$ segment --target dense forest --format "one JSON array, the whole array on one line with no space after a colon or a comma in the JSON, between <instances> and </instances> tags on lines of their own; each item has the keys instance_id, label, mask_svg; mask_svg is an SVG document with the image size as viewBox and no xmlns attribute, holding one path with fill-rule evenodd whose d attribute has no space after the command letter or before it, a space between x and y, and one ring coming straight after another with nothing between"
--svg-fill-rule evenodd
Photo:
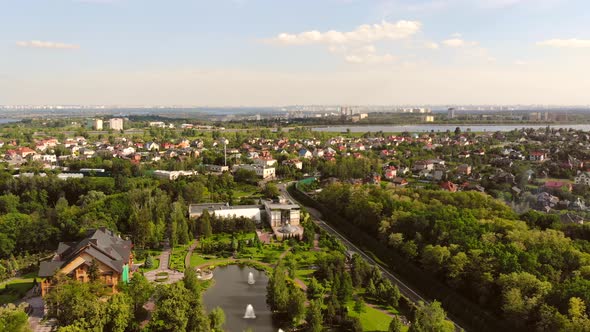
<instances>
[{"instance_id":1,"label":"dense forest","mask_svg":"<svg viewBox=\"0 0 590 332\"><path fill-rule=\"evenodd\" d=\"M82 238L87 230L105 226L131 238L136 248L158 247L163 240L169 239L172 245L188 243L198 231L195 222L188 219L188 204L209 201L227 201L231 203L240 203L233 195L234 189L244 184L236 183L231 175L211 176L201 175L172 182L151 177L135 178L126 178L123 184L117 178L101 177L87 177L80 179L59 180L55 175L13 178L8 172L0 172L0 246L0 280L8 277L28 266L34 267L41 255L55 249L59 241L72 241Z\"/></svg>"},{"instance_id":2,"label":"dense forest","mask_svg":"<svg viewBox=\"0 0 590 332\"><path fill-rule=\"evenodd\" d=\"M442 191L401 189L387 190L378 187L358 186L338 183L327 186L318 196L319 201L392 249L418 265L425 271L473 301L503 317L517 328L525 330L536 329L542 330L581 331L590 329L589 310L585 305L590 302L590 242L566 237L563 232L547 227L552 222L543 215L533 212L520 216L516 214L506 205L486 195L474 192L449 193Z\"/></svg>"}]
</instances>

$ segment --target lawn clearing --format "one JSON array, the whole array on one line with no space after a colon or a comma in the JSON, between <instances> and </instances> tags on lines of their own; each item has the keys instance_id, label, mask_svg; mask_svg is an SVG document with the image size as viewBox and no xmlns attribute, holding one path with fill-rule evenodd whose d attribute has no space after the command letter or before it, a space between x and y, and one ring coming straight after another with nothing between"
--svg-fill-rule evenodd
<instances>
[{"instance_id":1,"label":"lawn clearing","mask_svg":"<svg viewBox=\"0 0 590 332\"><path fill-rule=\"evenodd\" d=\"M387 331L390 323L392 319L392 317L381 311L366 305L365 306L365 311L359 314L353 310L354 306L354 302L350 301L347 306L349 311L349 315L355 317L359 317L362 326L364 331ZM404 331L407 331L407 327L405 327Z\"/></svg>"},{"instance_id":2,"label":"lawn clearing","mask_svg":"<svg viewBox=\"0 0 590 332\"><path fill-rule=\"evenodd\" d=\"M33 281L37 276L36 272L32 272L5 282L0 283L0 305L14 302L24 297L29 290L33 287Z\"/></svg>"}]
</instances>

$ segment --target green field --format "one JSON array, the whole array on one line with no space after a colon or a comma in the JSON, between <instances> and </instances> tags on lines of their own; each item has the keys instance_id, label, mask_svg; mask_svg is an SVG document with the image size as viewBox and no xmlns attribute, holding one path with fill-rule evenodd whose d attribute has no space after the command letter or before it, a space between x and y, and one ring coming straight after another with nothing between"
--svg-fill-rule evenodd
<instances>
[{"instance_id":1,"label":"green field","mask_svg":"<svg viewBox=\"0 0 590 332\"><path fill-rule=\"evenodd\" d=\"M196 267L206 263L215 259L214 256L207 256L205 257L195 252L192 253L190 260L190 266L192 267Z\"/></svg>"}]
</instances>

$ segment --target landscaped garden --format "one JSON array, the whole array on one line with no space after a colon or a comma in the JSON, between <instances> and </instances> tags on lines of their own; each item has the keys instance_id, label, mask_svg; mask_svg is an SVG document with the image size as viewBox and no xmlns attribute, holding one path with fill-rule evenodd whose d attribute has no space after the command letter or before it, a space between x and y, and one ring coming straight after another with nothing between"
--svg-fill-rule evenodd
<instances>
[{"instance_id":1,"label":"landscaped garden","mask_svg":"<svg viewBox=\"0 0 590 332\"><path fill-rule=\"evenodd\" d=\"M173 248L170 257L169 268L172 270L176 270L180 272L184 272L185 268L185 257L187 256L190 246L193 244L194 240L189 243L184 245L179 245Z\"/></svg>"},{"instance_id":2,"label":"landscaped garden","mask_svg":"<svg viewBox=\"0 0 590 332\"><path fill-rule=\"evenodd\" d=\"M328 302L336 301L333 294L338 294L338 297L344 296L344 305L336 305L340 308L334 317L344 317L345 321L334 321L335 325L348 324L349 320L357 320L364 331L387 331L393 315L400 313L392 306L385 304L389 295L396 304L400 292L378 274L374 278L372 269L368 264L360 265L360 258L354 259L355 267L346 268L347 260L344 254L345 250L341 243L318 229L320 233L319 245L314 247L313 232L303 241L292 239L281 242L262 243L254 232L215 233L201 238L190 258L190 266L194 268L211 269L231 264L245 264L268 271L269 275L275 273L270 268L280 262L285 274L285 282L295 289L307 289L308 301L321 300L321 307L325 310ZM370 280L380 287L381 293L371 296L367 295L363 285ZM355 312L353 296L367 302L361 312ZM346 269L357 269L354 285L351 278L352 272ZM177 247L179 255L184 247ZM344 291L343 284L350 285ZM339 280L334 283L334 277Z\"/></svg>"},{"instance_id":3,"label":"landscaped garden","mask_svg":"<svg viewBox=\"0 0 590 332\"><path fill-rule=\"evenodd\" d=\"M163 250L155 249L135 249L134 252L135 256L134 257L134 264L142 264L140 267L140 271L144 272L148 272L154 270L158 268L160 263L159 258Z\"/></svg>"}]
</instances>

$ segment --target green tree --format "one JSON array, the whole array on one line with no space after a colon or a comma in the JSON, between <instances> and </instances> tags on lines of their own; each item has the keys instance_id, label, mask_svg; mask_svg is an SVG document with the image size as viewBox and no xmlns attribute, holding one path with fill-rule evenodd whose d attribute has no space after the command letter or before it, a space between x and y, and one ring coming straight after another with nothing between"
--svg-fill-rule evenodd
<instances>
[{"instance_id":1,"label":"green tree","mask_svg":"<svg viewBox=\"0 0 590 332\"><path fill-rule=\"evenodd\" d=\"M153 314L152 318L149 325L149 330L154 331L170 332L177 331L186 331L189 320L189 310L192 309L189 302L190 298L190 292L184 286L182 282L172 284L160 287L157 291L156 309Z\"/></svg>"},{"instance_id":2,"label":"green tree","mask_svg":"<svg viewBox=\"0 0 590 332\"><path fill-rule=\"evenodd\" d=\"M150 255L149 254L146 258L144 265L145 268L151 269L154 265L154 260L152 256Z\"/></svg>"},{"instance_id":3,"label":"green tree","mask_svg":"<svg viewBox=\"0 0 590 332\"><path fill-rule=\"evenodd\" d=\"M367 295L371 297L376 297L377 293L377 291L374 284L373 279L370 279L368 284L365 290Z\"/></svg>"},{"instance_id":4,"label":"green tree","mask_svg":"<svg viewBox=\"0 0 590 332\"><path fill-rule=\"evenodd\" d=\"M77 281L69 280L65 280L57 283L45 297L45 301L48 311L48 317L57 319L58 325L63 326L71 325L78 322L84 322L88 324L81 327L102 329L105 323L104 315L105 311L105 306L99 299L103 296L105 291L101 284L93 283L81 283ZM58 277L59 281L65 279Z\"/></svg>"},{"instance_id":5,"label":"green tree","mask_svg":"<svg viewBox=\"0 0 590 332\"><path fill-rule=\"evenodd\" d=\"M389 325L388 330L388 332L402 332L403 328L403 324L402 322L397 315L393 317L393 318Z\"/></svg>"},{"instance_id":6,"label":"green tree","mask_svg":"<svg viewBox=\"0 0 590 332\"><path fill-rule=\"evenodd\" d=\"M352 280L350 274L346 273L342 277L341 281L340 286L337 291L338 298L341 303L345 303L349 301L351 299L353 291Z\"/></svg>"},{"instance_id":7,"label":"green tree","mask_svg":"<svg viewBox=\"0 0 590 332\"><path fill-rule=\"evenodd\" d=\"M136 316L141 313L143 305L147 302L152 295L154 290L152 286L148 281L143 275L139 273L135 273L127 286L125 286L124 291L127 292L130 297L133 310Z\"/></svg>"},{"instance_id":8,"label":"green tree","mask_svg":"<svg viewBox=\"0 0 590 332\"><path fill-rule=\"evenodd\" d=\"M225 318L226 320L225 314L222 308L218 307L212 309L209 314L209 318L211 326L212 331L223 331L223 326L225 323Z\"/></svg>"},{"instance_id":9,"label":"green tree","mask_svg":"<svg viewBox=\"0 0 590 332\"><path fill-rule=\"evenodd\" d=\"M264 188L263 193L266 198L271 198L269 199L277 198L280 194L279 190L276 184L271 182L270 182L266 184Z\"/></svg>"},{"instance_id":10,"label":"green tree","mask_svg":"<svg viewBox=\"0 0 590 332\"><path fill-rule=\"evenodd\" d=\"M289 310L287 312L290 320L296 327L301 320L305 318L306 310L305 303L306 299L305 295L302 291L297 288L292 288L290 293L288 305Z\"/></svg>"},{"instance_id":11,"label":"green tree","mask_svg":"<svg viewBox=\"0 0 590 332\"><path fill-rule=\"evenodd\" d=\"M366 308L365 307L365 303L361 297L359 296L358 296L355 301L354 306L354 311L360 314L364 312L365 312Z\"/></svg>"},{"instance_id":12,"label":"green tree","mask_svg":"<svg viewBox=\"0 0 590 332\"><path fill-rule=\"evenodd\" d=\"M14 213L18 212L18 208L20 201L20 197L12 194L8 194L6 195L1 195L0 198L0 214L3 214Z\"/></svg>"},{"instance_id":13,"label":"green tree","mask_svg":"<svg viewBox=\"0 0 590 332\"><path fill-rule=\"evenodd\" d=\"M363 332L363 330L361 322L359 317L348 317L346 323L347 327L347 331L354 332Z\"/></svg>"},{"instance_id":14,"label":"green tree","mask_svg":"<svg viewBox=\"0 0 590 332\"><path fill-rule=\"evenodd\" d=\"M445 263L451 256L449 249L446 247L438 245L434 246L428 245L423 248L421 262L425 269L433 273L437 273L441 270Z\"/></svg>"},{"instance_id":15,"label":"green tree","mask_svg":"<svg viewBox=\"0 0 590 332\"><path fill-rule=\"evenodd\" d=\"M321 309L322 304L320 299L310 301L310 303L307 314L307 319L308 327L307 331L312 332L321 332L323 329L323 317Z\"/></svg>"},{"instance_id":16,"label":"green tree","mask_svg":"<svg viewBox=\"0 0 590 332\"><path fill-rule=\"evenodd\" d=\"M502 308L506 315L510 317L519 317L526 320L536 307L541 304L544 298L551 289L551 283L538 280L536 276L526 272L514 272L507 275L504 274L500 276L498 282L502 289L503 301Z\"/></svg>"},{"instance_id":17,"label":"green tree","mask_svg":"<svg viewBox=\"0 0 590 332\"><path fill-rule=\"evenodd\" d=\"M185 210L186 210L180 202L176 202L172 204L172 210L171 221L172 225L175 225L175 235L177 243L181 244L185 244L189 242L189 235L188 222L185 214Z\"/></svg>"},{"instance_id":18,"label":"green tree","mask_svg":"<svg viewBox=\"0 0 590 332\"><path fill-rule=\"evenodd\" d=\"M307 289L307 294L309 299L313 299L321 297L324 291L324 290L323 286L319 283L315 277L312 277L312 278Z\"/></svg>"},{"instance_id":19,"label":"green tree","mask_svg":"<svg viewBox=\"0 0 590 332\"><path fill-rule=\"evenodd\" d=\"M28 320L28 316L25 311L25 306L27 305L16 306L13 304L9 304L6 306L0 306L0 331L23 332L30 332Z\"/></svg>"},{"instance_id":20,"label":"green tree","mask_svg":"<svg viewBox=\"0 0 590 332\"><path fill-rule=\"evenodd\" d=\"M426 304L420 301L416 310L415 317L410 327L409 332L430 332L434 331L441 332L453 332L455 329L454 324L450 321L446 319L446 314L442 307L441 303L437 301L434 301L430 304Z\"/></svg>"},{"instance_id":21,"label":"green tree","mask_svg":"<svg viewBox=\"0 0 590 332\"><path fill-rule=\"evenodd\" d=\"M183 280L185 288L189 289L189 290L195 294L200 295L200 288L199 283L195 269L191 267L185 269Z\"/></svg>"},{"instance_id":22,"label":"green tree","mask_svg":"<svg viewBox=\"0 0 590 332\"><path fill-rule=\"evenodd\" d=\"M125 293L114 294L107 302L106 315L106 321L105 330L113 332L124 332L129 324L133 317L133 310L131 298Z\"/></svg>"},{"instance_id":23,"label":"green tree","mask_svg":"<svg viewBox=\"0 0 590 332\"><path fill-rule=\"evenodd\" d=\"M199 235L203 238L207 238L211 236L212 235L211 218L209 213L208 210L204 210L200 218L199 219Z\"/></svg>"},{"instance_id":24,"label":"green tree","mask_svg":"<svg viewBox=\"0 0 590 332\"><path fill-rule=\"evenodd\" d=\"M92 259L92 260L88 268L88 276L91 282L92 281L96 281L99 279L100 275L100 271L98 263L95 259Z\"/></svg>"},{"instance_id":25,"label":"green tree","mask_svg":"<svg viewBox=\"0 0 590 332\"><path fill-rule=\"evenodd\" d=\"M282 312L286 312L288 308L289 294L289 289L287 285L285 270L284 266L281 261L276 267L273 274L269 280L267 287L267 302L270 306L273 311Z\"/></svg>"}]
</instances>

